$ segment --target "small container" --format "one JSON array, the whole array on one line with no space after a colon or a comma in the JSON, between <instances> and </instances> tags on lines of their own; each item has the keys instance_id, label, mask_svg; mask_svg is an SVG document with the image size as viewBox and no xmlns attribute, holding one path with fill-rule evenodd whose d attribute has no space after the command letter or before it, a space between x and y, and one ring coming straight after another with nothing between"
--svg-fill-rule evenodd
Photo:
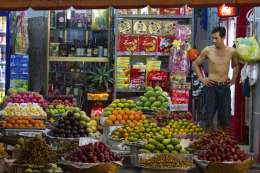
<instances>
[{"instance_id":1,"label":"small container","mask_svg":"<svg viewBox=\"0 0 260 173\"><path fill-rule=\"evenodd\" d=\"M104 51L103 46L98 46L98 57L103 57L104 55Z\"/></svg>"}]
</instances>

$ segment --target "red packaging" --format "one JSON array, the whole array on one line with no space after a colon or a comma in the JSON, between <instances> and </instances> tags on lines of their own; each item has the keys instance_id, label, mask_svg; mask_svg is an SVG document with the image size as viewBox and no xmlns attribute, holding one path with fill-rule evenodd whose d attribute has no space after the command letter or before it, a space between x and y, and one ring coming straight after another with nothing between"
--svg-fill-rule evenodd
<instances>
[{"instance_id":1,"label":"red packaging","mask_svg":"<svg viewBox=\"0 0 260 173\"><path fill-rule=\"evenodd\" d=\"M160 15L180 15L180 11L181 13L180 9L181 8L160 8Z\"/></svg>"},{"instance_id":2,"label":"red packaging","mask_svg":"<svg viewBox=\"0 0 260 173\"><path fill-rule=\"evenodd\" d=\"M175 104L188 104L189 102L189 90L183 89L179 89L175 90L176 89L172 90L171 97L172 103Z\"/></svg>"},{"instance_id":3,"label":"red packaging","mask_svg":"<svg viewBox=\"0 0 260 173\"><path fill-rule=\"evenodd\" d=\"M158 37L157 36L145 35L140 35L139 38L139 50L141 55L153 55L157 53L157 52Z\"/></svg>"},{"instance_id":4,"label":"red packaging","mask_svg":"<svg viewBox=\"0 0 260 173\"><path fill-rule=\"evenodd\" d=\"M120 55L129 55L137 53L139 51L138 44L138 36L132 35L119 35L118 38L118 44L117 48L119 56Z\"/></svg>"},{"instance_id":5,"label":"red packaging","mask_svg":"<svg viewBox=\"0 0 260 173\"><path fill-rule=\"evenodd\" d=\"M141 72L143 71L140 69L133 68L131 69L130 82L130 88L135 89L144 89L145 85L145 72Z\"/></svg>"},{"instance_id":6,"label":"red packaging","mask_svg":"<svg viewBox=\"0 0 260 173\"><path fill-rule=\"evenodd\" d=\"M168 73L164 71L160 71L154 70L148 73L147 80L147 85L152 87L159 86L164 90L168 90L168 84L169 86L168 79Z\"/></svg>"},{"instance_id":7,"label":"red packaging","mask_svg":"<svg viewBox=\"0 0 260 173\"><path fill-rule=\"evenodd\" d=\"M157 39L159 40L158 43L158 54L161 55L168 55L170 52L170 50L172 46L172 42L174 41L175 37L173 36L161 36Z\"/></svg>"}]
</instances>

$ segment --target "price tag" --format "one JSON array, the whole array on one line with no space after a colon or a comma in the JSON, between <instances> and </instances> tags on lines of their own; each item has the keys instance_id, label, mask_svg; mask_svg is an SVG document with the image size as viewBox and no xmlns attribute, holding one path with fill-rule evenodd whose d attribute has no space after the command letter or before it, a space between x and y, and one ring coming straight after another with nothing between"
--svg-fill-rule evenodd
<instances>
[{"instance_id":1,"label":"price tag","mask_svg":"<svg viewBox=\"0 0 260 173\"><path fill-rule=\"evenodd\" d=\"M97 140L87 137L82 137L80 138L79 139L79 146L81 146L88 145L88 144L97 142Z\"/></svg>"}]
</instances>

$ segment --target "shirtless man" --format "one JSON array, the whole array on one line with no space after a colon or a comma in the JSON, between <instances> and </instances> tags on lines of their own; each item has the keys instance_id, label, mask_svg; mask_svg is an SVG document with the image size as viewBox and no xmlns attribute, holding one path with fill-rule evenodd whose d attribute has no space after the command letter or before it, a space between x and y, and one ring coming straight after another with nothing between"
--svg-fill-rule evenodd
<instances>
[{"instance_id":1,"label":"shirtless man","mask_svg":"<svg viewBox=\"0 0 260 173\"><path fill-rule=\"evenodd\" d=\"M213 123L215 113L218 111L218 120L220 128L226 129L229 125L230 118L231 114L231 96L230 85L235 84L236 80L239 70L239 64L234 52L234 49L225 46L224 41L226 35L226 31L224 27L215 27L212 32L213 45L207 47L202 51L200 55L193 63L193 68L197 74L200 80L205 86L205 107L207 119L206 124L207 129L213 129L214 126ZM201 73L199 67L205 59L208 59L208 77L204 78ZM233 75L231 81L228 77L230 62L232 62L233 71Z\"/></svg>"}]
</instances>

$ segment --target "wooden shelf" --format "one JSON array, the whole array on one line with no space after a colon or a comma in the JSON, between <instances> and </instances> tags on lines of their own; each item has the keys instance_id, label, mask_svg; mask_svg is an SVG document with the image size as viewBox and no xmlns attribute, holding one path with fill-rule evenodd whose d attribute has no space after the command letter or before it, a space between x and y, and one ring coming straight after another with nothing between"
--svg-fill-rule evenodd
<instances>
[{"instance_id":1,"label":"wooden shelf","mask_svg":"<svg viewBox=\"0 0 260 173\"><path fill-rule=\"evenodd\" d=\"M51 56L50 58L49 56L49 61L53 62L54 61L58 61L63 62L61 61L72 62L106 62L110 61L108 59L108 57L55 57Z\"/></svg>"}]
</instances>

